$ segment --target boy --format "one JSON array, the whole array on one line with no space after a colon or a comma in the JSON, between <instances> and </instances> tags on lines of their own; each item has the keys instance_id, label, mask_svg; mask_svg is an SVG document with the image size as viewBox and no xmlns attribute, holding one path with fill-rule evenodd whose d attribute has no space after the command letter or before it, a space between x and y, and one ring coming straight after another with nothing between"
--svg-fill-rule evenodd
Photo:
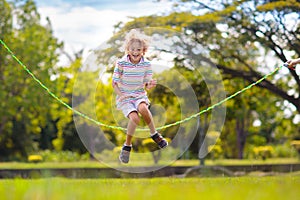
<instances>
[{"instance_id":1,"label":"boy","mask_svg":"<svg viewBox=\"0 0 300 200\"><path fill-rule=\"evenodd\" d=\"M151 113L148 108L150 102L147 96L145 89L150 89L156 86L156 80L152 80L152 71L150 62L143 57L149 46L149 39L143 34L134 29L128 33L124 44L125 52L125 56L117 61L113 74L112 85L117 95L116 99L117 107L118 109L122 110L124 115L129 118L128 126L127 127L126 140L122 148L119 159L122 163L129 163L130 152L132 148L132 138L140 119L139 114L141 115L148 126L150 130L150 136L158 145L161 149L167 147L168 143L156 130Z\"/></svg>"}]
</instances>

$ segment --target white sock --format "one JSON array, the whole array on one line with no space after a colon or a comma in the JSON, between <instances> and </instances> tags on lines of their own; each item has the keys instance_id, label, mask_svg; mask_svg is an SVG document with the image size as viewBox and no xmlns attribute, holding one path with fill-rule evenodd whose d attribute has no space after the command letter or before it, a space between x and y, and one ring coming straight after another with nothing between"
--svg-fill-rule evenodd
<instances>
[{"instance_id":1,"label":"white sock","mask_svg":"<svg viewBox=\"0 0 300 200\"><path fill-rule=\"evenodd\" d=\"M157 132L156 130L154 133L150 133L150 136L152 136L156 134Z\"/></svg>"}]
</instances>

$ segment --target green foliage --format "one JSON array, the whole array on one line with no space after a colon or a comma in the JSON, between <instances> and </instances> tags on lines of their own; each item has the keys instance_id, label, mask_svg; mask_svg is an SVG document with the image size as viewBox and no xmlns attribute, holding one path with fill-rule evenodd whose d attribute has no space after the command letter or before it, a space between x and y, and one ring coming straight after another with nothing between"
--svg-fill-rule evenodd
<instances>
[{"instance_id":1,"label":"green foliage","mask_svg":"<svg viewBox=\"0 0 300 200\"><path fill-rule=\"evenodd\" d=\"M287 140L287 142L274 145L272 145L273 150L271 150L271 157L274 158L296 158L297 156L297 151L293 148L291 146L289 142ZM262 157L263 156L259 155L258 151L260 151L258 147L266 146L270 146L271 145L262 144L264 145L259 145L247 144L245 148L244 157L246 159L256 159L260 158L261 159ZM253 150L256 149L255 151Z\"/></svg>"},{"instance_id":2,"label":"green foliage","mask_svg":"<svg viewBox=\"0 0 300 200\"><path fill-rule=\"evenodd\" d=\"M155 16L146 16L135 19L121 26L116 26L116 34L124 34L128 30L134 28L157 27L177 31L194 42L195 47L198 43L204 50L197 55L206 57L216 64L218 70L223 72L226 90L230 95L262 77L261 75L273 69L268 62L260 62L273 56L275 61L285 62L287 58L283 49L290 49L296 56L299 52L292 43L298 44L297 35L299 23L295 21L296 27L291 29L286 20L292 15L299 15L297 2L293 1L276 1L272 2L264 1L234 1L225 3L222 1L216 0L211 3L184 1L175 3L183 8L187 5L195 12L175 11L165 15ZM227 102L227 110L226 123L222 132L222 145L225 157L243 157L245 146L250 138L249 144L262 145L287 138L295 134L296 127L291 121L292 117L284 117L284 110L289 109L283 100L287 100L296 106L298 113L300 110L300 106L297 99L291 97L288 91L298 91L299 84L285 84L295 78L295 83L299 83L299 78L295 73L290 76L286 76L284 80L278 79L276 83L268 80L249 90ZM189 60L185 54L192 54L187 50L190 48L182 37L180 41L173 44L175 50L170 52L175 54L180 52L182 56L174 59L175 65L189 80L197 94L204 94L198 96L200 107L206 108L211 103L204 84L194 79L192 75L196 75L195 70L185 69L184 61ZM193 152L197 153L199 145L195 141L192 146ZM208 119L203 116L201 127L207 127L204 122ZM260 126L253 126L254 122L260 122ZM172 37L172 34L165 34L165 38ZM156 94L162 90L155 90ZM257 138L251 136L257 134ZM162 78L170 78L171 76Z\"/></svg>"},{"instance_id":3,"label":"green foliage","mask_svg":"<svg viewBox=\"0 0 300 200\"><path fill-rule=\"evenodd\" d=\"M0 140L2 155L1 159L6 160L22 160L27 159L27 153L39 148L44 149L64 149L64 133L68 133L72 128L72 112L56 101L29 76L8 54L4 48L0 48L1 60L5 61L0 63L0 83L1 87L0 94L1 100L0 113ZM1 32L1 38L11 49L20 60L28 67L30 71L48 87L54 94L58 96L67 103L71 102L73 84L69 77L70 73L77 68L80 62L76 62L69 67L61 68L56 65L58 58L58 50L62 48L63 44L54 37L50 21L49 20L45 26L41 25L40 18L36 5L33 1L19 2L15 1L8 3L5 1L1 1ZM52 144L52 139L58 138L54 142L54 147ZM56 142L59 141L60 145Z\"/></svg>"},{"instance_id":4,"label":"green foliage","mask_svg":"<svg viewBox=\"0 0 300 200\"><path fill-rule=\"evenodd\" d=\"M1 101L0 112L0 148L3 153L1 159L10 159L14 158L21 159L26 159L27 152L31 151L33 146L32 144L38 137L47 123L48 117L49 107L52 103L48 95L44 95L45 91L37 86L37 85L15 61L7 53L4 48L1 48L1 60L5 61L0 63L0 83L1 87L0 92ZM46 26L42 26L40 22L40 17L33 1L27 1L22 3L14 4L14 2L8 3L2 0L1 3L1 24L1 38L12 50L15 54L38 78L42 79L45 84L51 88L53 85L50 79L52 68L58 60L58 49L63 47L52 34L52 30L49 21Z\"/></svg>"},{"instance_id":5,"label":"green foliage","mask_svg":"<svg viewBox=\"0 0 300 200\"><path fill-rule=\"evenodd\" d=\"M39 163L37 162L42 162L43 160L42 156L38 155L29 155L28 158L28 162Z\"/></svg>"},{"instance_id":6,"label":"green foliage","mask_svg":"<svg viewBox=\"0 0 300 200\"><path fill-rule=\"evenodd\" d=\"M59 151L61 151L63 149L64 141L62 137L61 136L57 138L52 141L52 142L54 149L54 150Z\"/></svg>"},{"instance_id":7,"label":"green foliage","mask_svg":"<svg viewBox=\"0 0 300 200\"><path fill-rule=\"evenodd\" d=\"M253 135L253 136L249 138L249 143L254 145L257 146L262 146L266 144L266 142L267 142L265 137L258 135Z\"/></svg>"},{"instance_id":8,"label":"green foliage","mask_svg":"<svg viewBox=\"0 0 300 200\"><path fill-rule=\"evenodd\" d=\"M84 154L80 154L76 152L68 151L54 151L46 150L44 151L40 151L39 154L42 158L44 163L45 162L70 162L83 161L87 161L91 158L90 157L88 153Z\"/></svg>"},{"instance_id":9,"label":"green foliage","mask_svg":"<svg viewBox=\"0 0 300 200\"><path fill-rule=\"evenodd\" d=\"M206 57L216 64L216 70L221 70L224 79L223 83L227 93L231 94L259 79L263 74L272 70L269 60L272 56L272 65L285 62L289 55L299 56L299 22L292 19L299 19L299 4L296 0L282 1L237 1L227 2L216 0L206 4L199 1L194 1L189 12L179 10L163 15L156 15L133 18L129 23L116 25L116 33L109 41L110 47L98 53L99 62L110 67L106 75L110 75L113 61L123 55L118 49L122 41L118 40L131 28L159 27L160 30L147 29L149 35L156 31L162 36L161 40L173 37L172 31L179 33L176 42L170 45L169 53L175 54L174 67L156 76L160 84L148 94L152 102L161 106L153 109L156 126L172 123L197 111L192 110L182 117L180 103L187 103L162 84L177 87L183 98L186 90L185 79L191 85L196 95L200 110L207 108L212 102L207 86L195 69L202 67L190 61L195 57ZM79 58L67 67L57 67L58 50L64 47L54 36L50 21L45 25L41 25L40 16L34 1L10 1L0 0L0 37L13 51L16 55L45 85L65 102L70 104L72 96L79 99L78 109L88 115L106 124L126 127L127 119L114 108L114 97L110 77L105 83L98 80L99 71L82 71L82 62ZM78 137L73 120L72 112L46 94L16 63L8 54L5 49L0 47L0 126L0 142L1 160L27 160L27 153L40 149L54 149L58 151L73 150L83 153L87 151ZM223 157L239 157L244 154L250 157L250 149L254 146L261 146L274 143L275 154L285 156L290 155L286 146L280 147L277 143L282 143L298 134L300 128L291 121L300 108L297 92L300 86L299 76L290 70L288 75L279 73L274 79L265 81L226 103L227 113L225 125L220 136L222 142L218 146L222 147ZM124 142L125 132L103 128L105 138L119 146ZM94 124L79 117L78 128L94 134L96 128ZM201 116L200 125L202 132L206 132L212 114L208 112ZM199 133L188 151L196 156L199 148ZM171 139L179 128L175 126L164 130L164 134ZM192 124L187 124L183 139L192 132ZM183 9L190 1L176 2ZM191 50L199 46L203 48L197 53ZM260 121L260 126L253 126L254 122ZM293 104L296 110L290 107L286 102ZM284 111L288 110L291 114L287 116ZM85 129L90 125L92 129ZM102 146L98 152L103 151ZM295 26L289 26L292 22ZM243 152L245 147L247 152Z\"/></svg>"},{"instance_id":10,"label":"green foliage","mask_svg":"<svg viewBox=\"0 0 300 200\"><path fill-rule=\"evenodd\" d=\"M298 1L294 0L288 0L284 1L278 1L266 3L262 5L256 7L260 11L271 11L278 10L278 11L287 9L291 9L295 11L299 11L300 9L300 3Z\"/></svg>"},{"instance_id":11,"label":"green foliage","mask_svg":"<svg viewBox=\"0 0 300 200\"><path fill-rule=\"evenodd\" d=\"M290 146L289 142L287 142L281 145L277 145L273 147L274 149L274 157L281 158L292 158L292 157L296 158L297 154L297 151Z\"/></svg>"},{"instance_id":12,"label":"green foliage","mask_svg":"<svg viewBox=\"0 0 300 200\"><path fill-rule=\"evenodd\" d=\"M207 140L208 146L209 158L213 159L219 159L223 157L224 153L224 151L222 147L222 142L220 136L220 132L214 131L212 131L208 133L207 134L208 142Z\"/></svg>"},{"instance_id":13,"label":"green foliage","mask_svg":"<svg viewBox=\"0 0 300 200\"><path fill-rule=\"evenodd\" d=\"M291 144L296 150L300 150L300 140L293 140L292 142L291 140Z\"/></svg>"},{"instance_id":14,"label":"green foliage","mask_svg":"<svg viewBox=\"0 0 300 200\"><path fill-rule=\"evenodd\" d=\"M295 149L298 153L299 159L300 157L300 140L295 140L291 141L291 144L294 149L295 147Z\"/></svg>"},{"instance_id":15,"label":"green foliage","mask_svg":"<svg viewBox=\"0 0 300 200\"><path fill-rule=\"evenodd\" d=\"M28 156L28 162L38 163L39 162L72 162L85 161L89 161L89 154L80 154L76 152L67 151L63 151L59 150L60 151L56 151L44 150L46 151L41 151L37 154L32 154Z\"/></svg>"},{"instance_id":16,"label":"green foliage","mask_svg":"<svg viewBox=\"0 0 300 200\"><path fill-rule=\"evenodd\" d=\"M253 150L253 152L256 157L256 158L260 158L264 160L266 160L268 158L272 157L272 156L274 152L274 150L272 146L257 146L259 147L254 147Z\"/></svg>"},{"instance_id":17,"label":"green foliage","mask_svg":"<svg viewBox=\"0 0 300 200\"><path fill-rule=\"evenodd\" d=\"M2 23L0 25L0 37L2 40L4 36L7 36L11 34L12 28L12 12L11 14L12 9L8 2L4 1L6 0L1 0L0 3L0 14ZM1 52L1 60L4 60L3 57L6 54L2 54L4 49L1 48L0 50Z\"/></svg>"},{"instance_id":18,"label":"green foliage","mask_svg":"<svg viewBox=\"0 0 300 200\"><path fill-rule=\"evenodd\" d=\"M219 145L215 144L217 145L212 145L208 146L208 150L210 153L210 155L213 160L216 159L221 158L223 153L223 151L221 145Z\"/></svg>"}]
</instances>

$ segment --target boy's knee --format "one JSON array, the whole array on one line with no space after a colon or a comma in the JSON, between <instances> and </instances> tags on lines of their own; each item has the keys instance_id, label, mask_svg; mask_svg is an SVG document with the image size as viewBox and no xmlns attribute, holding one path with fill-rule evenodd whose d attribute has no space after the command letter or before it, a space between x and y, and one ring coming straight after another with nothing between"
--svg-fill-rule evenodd
<instances>
[{"instance_id":1,"label":"boy's knee","mask_svg":"<svg viewBox=\"0 0 300 200\"><path fill-rule=\"evenodd\" d=\"M138 109L141 114L143 115L148 114L149 111L148 106L146 103L142 103L140 104Z\"/></svg>"},{"instance_id":2,"label":"boy's knee","mask_svg":"<svg viewBox=\"0 0 300 200\"><path fill-rule=\"evenodd\" d=\"M137 125L138 125L140 121L140 116L139 118L138 113L134 112L132 112L131 114L130 112L129 118Z\"/></svg>"},{"instance_id":3,"label":"boy's knee","mask_svg":"<svg viewBox=\"0 0 300 200\"><path fill-rule=\"evenodd\" d=\"M138 125L140 121L140 118L137 114L137 116L133 118L134 123L137 125Z\"/></svg>"}]
</instances>

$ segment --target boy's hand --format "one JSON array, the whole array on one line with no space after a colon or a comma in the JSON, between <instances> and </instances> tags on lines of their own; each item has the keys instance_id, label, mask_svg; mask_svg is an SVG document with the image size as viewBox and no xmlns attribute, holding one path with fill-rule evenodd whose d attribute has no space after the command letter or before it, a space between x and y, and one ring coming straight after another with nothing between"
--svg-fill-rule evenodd
<instances>
[{"instance_id":1,"label":"boy's hand","mask_svg":"<svg viewBox=\"0 0 300 200\"><path fill-rule=\"evenodd\" d=\"M149 89L147 90L151 89L156 86L157 82L157 81L153 79L151 80L147 83L146 84L146 89Z\"/></svg>"}]
</instances>

